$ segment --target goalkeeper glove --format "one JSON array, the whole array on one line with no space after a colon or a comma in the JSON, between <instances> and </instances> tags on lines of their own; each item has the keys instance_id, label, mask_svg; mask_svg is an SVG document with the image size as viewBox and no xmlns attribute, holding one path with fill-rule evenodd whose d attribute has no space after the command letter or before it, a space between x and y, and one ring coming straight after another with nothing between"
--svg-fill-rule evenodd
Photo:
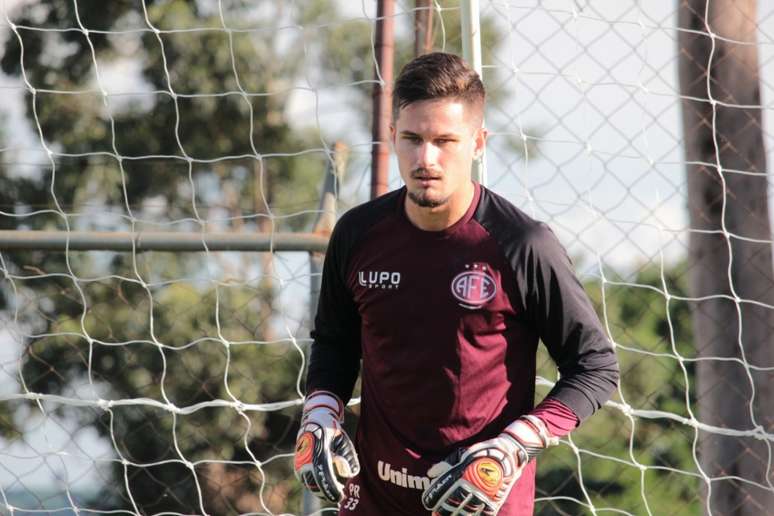
<instances>
[{"instance_id":1,"label":"goalkeeper glove","mask_svg":"<svg viewBox=\"0 0 774 516\"><path fill-rule=\"evenodd\" d=\"M440 516L451 515L471 516L476 515L493 516L497 514L528 462L547 446L559 443L557 439L551 436L542 420L532 415L525 415L511 424L497 437L466 448L461 448L430 468L427 474L431 479L430 486L423 492L422 501L425 508Z\"/></svg>"},{"instance_id":2,"label":"goalkeeper glove","mask_svg":"<svg viewBox=\"0 0 774 516\"><path fill-rule=\"evenodd\" d=\"M341 477L347 478L357 475L360 467L353 444L340 425L343 420L344 406L340 399L332 393L324 391L316 391L307 397L303 410L300 428L297 436L294 463L295 475L316 497L336 503L340 501L343 495L343 484L337 479L336 472Z\"/></svg>"}]
</instances>

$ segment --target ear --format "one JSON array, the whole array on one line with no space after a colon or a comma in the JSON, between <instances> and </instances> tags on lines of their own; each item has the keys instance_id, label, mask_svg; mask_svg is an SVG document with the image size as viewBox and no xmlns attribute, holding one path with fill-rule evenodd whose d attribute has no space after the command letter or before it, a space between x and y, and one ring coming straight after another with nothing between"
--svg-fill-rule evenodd
<instances>
[{"instance_id":1,"label":"ear","mask_svg":"<svg viewBox=\"0 0 774 516\"><path fill-rule=\"evenodd\" d=\"M482 157L485 150L486 142L488 135L488 131L483 127L477 128L474 137L474 159L479 159Z\"/></svg>"}]
</instances>

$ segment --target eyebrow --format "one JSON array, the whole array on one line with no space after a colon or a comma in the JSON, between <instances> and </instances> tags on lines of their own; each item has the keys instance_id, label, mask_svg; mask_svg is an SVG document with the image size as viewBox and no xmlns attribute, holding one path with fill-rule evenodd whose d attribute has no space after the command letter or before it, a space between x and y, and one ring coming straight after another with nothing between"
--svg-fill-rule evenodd
<instances>
[{"instance_id":1,"label":"eyebrow","mask_svg":"<svg viewBox=\"0 0 774 516\"><path fill-rule=\"evenodd\" d=\"M433 138L453 138L458 139L460 136L454 133L442 133L444 134L434 135ZM407 130L403 130L398 133L402 136L411 136L422 137L417 133Z\"/></svg>"}]
</instances>

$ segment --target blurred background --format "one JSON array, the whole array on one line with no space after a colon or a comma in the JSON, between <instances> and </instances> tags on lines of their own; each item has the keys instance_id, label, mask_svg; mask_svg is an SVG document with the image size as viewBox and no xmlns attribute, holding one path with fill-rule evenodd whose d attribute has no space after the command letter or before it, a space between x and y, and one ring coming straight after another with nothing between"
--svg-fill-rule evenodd
<instances>
[{"instance_id":1,"label":"blurred background","mask_svg":"<svg viewBox=\"0 0 774 516\"><path fill-rule=\"evenodd\" d=\"M379 136L374 108L399 69L417 53L435 50L463 53L462 18L471 1L301 0L284 2L233 0L4 0L0 23L0 513L303 514L301 489L292 474L292 455L303 393L303 376L322 253L334 217L373 196L375 155L390 148ZM774 514L774 348L771 341L774 309L767 163L772 148L767 119L774 85L774 5L750 0L595 0L483 0L473 3L479 15L482 75L488 91L486 185L534 217L548 222L564 243L618 351L623 382L611 403L539 461L536 514ZM558 377L548 356L541 354L538 400ZM402 186L395 161L388 157L382 172L387 190ZM352 429L359 409L355 399L346 422Z\"/></svg>"}]
</instances>

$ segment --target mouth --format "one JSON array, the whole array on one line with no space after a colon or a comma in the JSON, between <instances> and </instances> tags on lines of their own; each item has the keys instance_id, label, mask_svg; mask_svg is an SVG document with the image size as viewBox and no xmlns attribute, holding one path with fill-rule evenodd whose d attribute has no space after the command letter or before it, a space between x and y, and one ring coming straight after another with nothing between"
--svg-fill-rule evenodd
<instances>
[{"instance_id":1,"label":"mouth","mask_svg":"<svg viewBox=\"0 0 774 516\"><path fill-rule=\"evenodd\" d=\"M430 177L417 177L416 176L415 181L419 186L424 187L429 187L434 185L435 184L440 181L440 178Z\"/></svg>"},{"instance_id":2,"label":"mouth","mask_svg":"<svg viewBox=\"0 0 774 516\"><path fill-rule=\"evenodd\" d=\"M428 175L414 175L413 178L416 182L417 181L424 183L428 183L434 181L438 181L442 179L442 177L440 176Z\"/></svg>"}]
</instances>

